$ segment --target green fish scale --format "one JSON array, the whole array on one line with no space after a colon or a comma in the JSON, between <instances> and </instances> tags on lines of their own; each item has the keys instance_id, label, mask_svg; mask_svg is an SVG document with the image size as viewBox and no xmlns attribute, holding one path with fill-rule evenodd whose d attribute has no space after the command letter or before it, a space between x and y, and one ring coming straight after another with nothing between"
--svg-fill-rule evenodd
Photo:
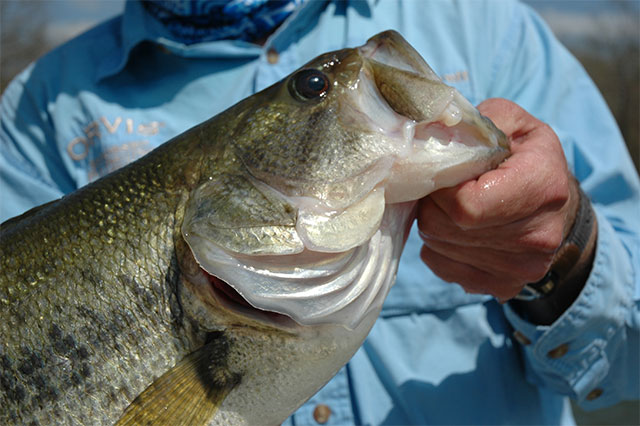
<instances>
[{"instance_id":1,"label":"green fish scale","mask_svg":"<svg viewBox=\"0 0 640 426\"><path fill-rule=\"evenodd\" d=\"M151 381L191 350L182 327L182 313L176 294L178 273L173 244L174 223L183 183L174 181L175 157L168 148L144 158L135 167L128 167L73 194L26 216L19 222L6 224L0 235L1 262L0 281L0 334L3 338L0 348L0 423L112 423L135 396L145 389ZM110 378L118 376L123 380L112 382Z\"/></svg>"}]
</instances>

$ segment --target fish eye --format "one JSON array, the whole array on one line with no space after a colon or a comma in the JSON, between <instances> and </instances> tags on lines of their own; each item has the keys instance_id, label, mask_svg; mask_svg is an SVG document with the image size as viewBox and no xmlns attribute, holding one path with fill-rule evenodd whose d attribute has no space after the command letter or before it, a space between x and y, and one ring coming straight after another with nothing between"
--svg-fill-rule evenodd
<instances>
[{"instance_id":1,"label":"fish eye","mask_svg":"<svg viewBox=\"0 0 640 426\"><path fill-rule=\"evenodd\" d=\"M291 79L289 83L289 90L293 96L303 100L319 98L325 96L330 87L330 82L328 77L320 71L315 69L304 69L295 74Z\"/></svg>"}]
</instances>

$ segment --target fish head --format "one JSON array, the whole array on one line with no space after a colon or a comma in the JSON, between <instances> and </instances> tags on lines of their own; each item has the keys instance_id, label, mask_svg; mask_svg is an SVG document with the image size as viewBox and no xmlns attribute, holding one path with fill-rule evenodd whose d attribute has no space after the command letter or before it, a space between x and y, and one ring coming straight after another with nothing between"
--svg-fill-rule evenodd
<instances>
[{"instance_id":1,"label":"fish head","mask_svg":"<svg viewBox=\"0 0 640 426\"><path fill-rule=\"evenodd\" d=\"M268 90L269 95L247 113L245 125L235 145L237 154L250 174L288 197L307 197L320 208L329 210L343 209L365 197L374 188L384 191L386 204L418 199L437 189L454 185L479 174L503 159L508 149L506 137L489 120L484 117L454 88L445 84L406 40L395 31L388 31L372 37L364 46L327 53L311 61Z\"/></svg>"},{"instance_id":2,"label":"fish head","mask_svg":"<svg viewBox=\"0 0 640 426\"><path fill-rule=\"evenodd\" d=\"M398 33L388 31L372 38L363 46L322 54L276 84L239 103L196 129L195 133L209 141L200 176L185 205L180 235L185 243L180 265L186 282L182 303L201 329L224 330L230 336L248 336L254 330L250 348L239 342L244 351L236 356L244 366L249 352L261 351L254 368L261 371L256 377L243 376L242 384L263 403L247 402L238 393L230 394L229 411L250 405L257 416L251 421L267 422L266 411L277 410L271 419L276 424L326 382L353 355L370 330L395 279L398 262L419 199L437 189L458 184L496 166L508 153L506 137L455 90L443 83L420 56ZM276 377L281 385L266 392L258 385L260 377Z\"/></svg>"},{"instance_id":3,"label":"fish head","mask_svg":"<svg viewBox=\"0 0 640 426\"><path fill-rule=\"evenodd\" d=\"M203 184L192 193L182 231L199 265L208 273L225 281L256 309L287 315L301 325L340 324L353 329L371 309L378 309L392 283L405 232L413 218L411 211L417 200L440 188L455 185L496 166L508 153L507 137L483 116L455 89L443 83L417 52L397 32L389 31L374 36L363 46L325 53L301 67L282 81L240 103L226 112L225 162L215 164ZM384 263L377 256L387 257Z\"/></svg>"}]
</instances>

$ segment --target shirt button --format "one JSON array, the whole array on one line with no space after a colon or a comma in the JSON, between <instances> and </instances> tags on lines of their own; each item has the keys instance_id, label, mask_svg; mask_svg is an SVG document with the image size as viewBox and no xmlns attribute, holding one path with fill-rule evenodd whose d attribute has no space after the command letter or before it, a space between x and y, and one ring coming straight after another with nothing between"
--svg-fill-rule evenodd
<instances>
[{"instance_id":1,"label":"shirt button","mask_svg":"<svg viewBox=\"0 0 640 426\"><path fill-rule=\"evenodd\" d=\"M269 48L267 52L267 61L271 64L275 64L277 63L279 59L279 55L277 51L273 48Z\"/></svg>"},{"instance_id":2,"label":"shirt button","mask_svg":"<svg viewBox=\"0 0 640 426\"><path fill-rule=\"evenodd\" d=\"M331 414L331 409L326 405L322 404L318 404L315 408L313 412L313 416L315 421L320 424L323 424L327 423Z\"/></svg>"},{"instance_id":3,"label":"shirt button","mask_svg":"<svg viewBox=\"0 0 640 426\"><path fill-rule=\"evenodd\" d=\"M564 343L553 349L548 352L548 357L555 359L561 358L563 356L568 352L569 346L568 344Z\"/></svg>"},{"instance_id":4,"label":"shirt button","mask_svg":"<svg viewBox=\"0 0 640 426\"><path fill-rule=\"evenodd\" d=\"M603 389L599 388L595 388L586 396L586 400L591 401L596 399L602 395L603 393Z\"/></svg>"},{"instance_id":5,"label":"shirt button","mask_svg":"<svg viewBox=\"0 0 640 426\"><path fill-rule=\"evenodd\" d=\"M517 330L513 332L513 337L521 344L526 346L527 345L531 344L531 342L524 334Z\"/></svg>"}]
</instances>

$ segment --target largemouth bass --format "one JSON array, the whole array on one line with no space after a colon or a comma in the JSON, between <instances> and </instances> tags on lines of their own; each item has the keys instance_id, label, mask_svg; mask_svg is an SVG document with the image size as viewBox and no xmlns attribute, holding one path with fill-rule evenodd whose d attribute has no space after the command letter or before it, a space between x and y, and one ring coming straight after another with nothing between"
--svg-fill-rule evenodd
<instances>
[{"instance_id":1,"label":"largemouth bass","mask_svg":"<svg viewBox=\"0 0 640 426\"><path fill-rule=\"evenodd\" d=\"M399 258L414 212L416 200L441 187L455 185L497 165L508 153L506 137L454 89L444 84L414 49L396 32L384 32L372 38L363 46L323 54L281 81L173 139L137 161L54 202L48 203L4 223L1 228L0 319L0 424L279 424L323 385L348 361L369 332L393 283Z\"/></svg>"}]
</instances>

